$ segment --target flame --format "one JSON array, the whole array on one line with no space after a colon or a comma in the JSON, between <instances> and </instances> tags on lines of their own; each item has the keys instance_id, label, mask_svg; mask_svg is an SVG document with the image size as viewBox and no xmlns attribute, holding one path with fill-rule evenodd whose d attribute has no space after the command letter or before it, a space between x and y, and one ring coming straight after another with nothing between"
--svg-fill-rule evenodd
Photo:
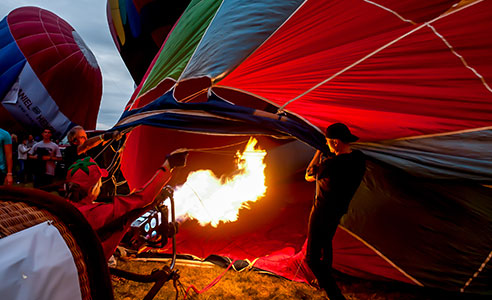
<instances>
[{"instance_id":1,"label":"flame","mask_svg":"<svg viewBox=\"0 0 492 300\"><path fill-rule=\"evenodd\" d=\"M178 220L188 218L195 219L203 226L210 223L214 228L221 222L233 222L237 220L240 208L249 208L249 203L256 201L265 195L266 191L264 170L265 166L263 161L267 151L260 149L254 149L258 141L251 137L243 153L236 152L237 164L237 170L233 175L226 177L218 178L209 170L200 170L190 173L185 183L181 186L176 188L174 194L176 215Z\"/></svg>"}]
</instances>

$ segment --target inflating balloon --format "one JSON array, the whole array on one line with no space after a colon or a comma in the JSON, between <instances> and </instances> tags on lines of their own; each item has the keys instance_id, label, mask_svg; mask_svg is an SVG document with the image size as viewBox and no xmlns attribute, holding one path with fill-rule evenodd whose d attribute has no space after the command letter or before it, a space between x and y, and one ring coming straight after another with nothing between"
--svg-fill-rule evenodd
<instances>
[{"instance_id":1,"label":"inflating balloon","mask_svg":"<svg viewBox=\"0 0 492 300\"><path fill-rule=\"evenodd\" d=\"M102 92L102 78L100 69L94 56L77 32L65 21L51 12L37 7L21 7L10 12L0 23L0 81L1 117L0 126L8 128L19 122L26 131L32 130L40 131L44 128L50 128L56 136L61 137L76 123L88 129L95 129Z\"/></svg>"},{"instance_id":2,"label":"inflating balloon","mask_svg":"<svg viewBox=\"0 0 492 300\"><path fill-rule=\"evenodd\" d=\"M492 1L478 1L451 9L455 1L438 0L428 1L242 1L238 0L202 1L191 2L155 58L115 128L122 129L144 124L131 133L123 156L122 169L131 185L139 185L158 165L155 153L167 153L169 147L208 148L221 144L208 136L259 134L297 139L316 148L323 148L323 130L333 122L344 122L361 139L357 145L369 158L366 175L338 229L334 242L334 267L346 273L366 278L392 280L449 290L492 294L490 265L492 237L492 163L492 38ZM256 203L233 224L219 224L217 228L203 227L193 222L183 222L178 237L178 251L204 257L214 254L255 261L255 266L294 280L309 282L311 276L303 261L302 247L306 236L307 219L315 187L303 182L303 169L290 168L290 173L276 174L284 180L268 182L267 197ZM267 150L267 157L288 147L294 149L282 153L283 166L306 159L299 154L308 152L289 143ZM221 159L211 159L208 164L212 165ZM197 140L198 133L208 134Z\"/></svg>"}]
</instances>

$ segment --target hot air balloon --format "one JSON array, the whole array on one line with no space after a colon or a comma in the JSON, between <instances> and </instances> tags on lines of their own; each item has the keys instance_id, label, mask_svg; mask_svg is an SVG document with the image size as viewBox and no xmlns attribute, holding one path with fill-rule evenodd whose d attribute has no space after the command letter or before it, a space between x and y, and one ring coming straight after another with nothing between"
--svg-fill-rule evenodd
<instances>
[{"instance_id":1,"label":"hot air balloon","mask_svg":"<svg viewBox=\"0 0 492 300\"><path fill-rule=\"evenodd\" d=\"M182 222L178 236L178 251L204 258L213 254L254 261L254 266L294 280L309 282L312 276L303 262L303 246L314 187L303 182L303 170L314 148L323 148L323 129L335 122L345 122L361 140L355 145L369 157L365 177L337 231L334 242L334 267L342 272L364 278L399 281L416 285L463 292L492 294L490 260L492 256L492 188L492 88L491 24L492 1L478 1L454 7L455 1L254 1L225 0L221 1L192 1L160 50L115 127L121 129L138 126L130 135L123 155L122 170L130 185L137 186L146 180L159 163L158 153L169 153L172 148L204 149L226 144L224 135L240 136L249 134L296 138L297 142L279 142L268 150L271 161L269 189L263 202L257 202L235 222L203 227L196 222ZM218 164L219 158L209 159L208 165Z\"/></svg>"},{"instance_id":2,"label":"hot air balloon","mask_svg":"<svg viewBox=\"0 0 492 300\"><path fill-rule=\"evenodd\" d=\"M108 22L113 39L125 64L136 83L140 82L150 64L176 22L188 5L190 1L176 1L172 2L161 0L122 0L124 1L107 0L107 14Z\"/></svg>"},{"instance_id":3,"label":"hot air balloon","mask_svg":"<svg viewBox=\"0 0 492 300\"><path fill-rule=\"evenodd\" d=\"M62 137L74 124L78 124L88 129L95 129L102 91L102 78L100 69L94 56L77 32L65 21L53 13L37 7L21 7L10 12L0 23L0 72L1 126L9 129L20 124L25 131L35 130L39 131L45 128L50 128L57 137Z\"/></svg>"}]
</instances>

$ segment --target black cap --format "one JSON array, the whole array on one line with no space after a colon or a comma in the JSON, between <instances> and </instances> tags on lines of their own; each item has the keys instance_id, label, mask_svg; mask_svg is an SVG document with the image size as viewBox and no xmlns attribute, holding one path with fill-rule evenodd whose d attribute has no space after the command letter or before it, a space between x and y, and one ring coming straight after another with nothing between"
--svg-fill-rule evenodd
<instances>
[{"instance_id":1,"label":"black cap","mask_svg":"<svg viewBox=\"0 0 492 300\"><path fill-rule=\"evenodd\" d=\"M332 139L338 139L345 143L356 142L359 138L351 133L349 129L345 124L341 123L335 123L331 125L326 129L326 137Z\"/></svg>"}]
</instances>

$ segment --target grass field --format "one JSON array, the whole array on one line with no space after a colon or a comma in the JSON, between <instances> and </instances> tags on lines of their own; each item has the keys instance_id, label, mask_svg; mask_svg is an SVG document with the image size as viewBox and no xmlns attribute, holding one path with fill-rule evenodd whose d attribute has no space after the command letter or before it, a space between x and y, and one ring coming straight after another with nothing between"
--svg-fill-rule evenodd
<instances>
[{"instance_id":1,"label":"grass field","mask_svg":"<svg viewBox=\"0 0 492 300\"><path fill-rule=\"evenodd\" d=\"M175 269L179 270L180 278L178 286L179 293L178 299L210 300L245 299L273 300L288 299L311 299L315 300L322 299L328 299L325 293L307 284L295 282L282 278L251 271L238 272L220 267L209 263L197 264L193 266L186 266L186 261L179 261ZM484 300L488 298L473 295L453 293L430 289L394 282L377 282L354 278L336 272L335 278L347 299L358 300L461 300L479 299ZM123 300L143 299L153 284L137 283L113 276L113 283L116 300ZM139 273L148 274L154 269L163 267L164 262L149 262L118 260L118 268ZM176 291L171 281L166 283L154 299L176 299ZM185 298L185 291L193 284L200 292L218 277L221 278L213 287L199 294L190 289Z\"/></svg>"}]
</instances>

